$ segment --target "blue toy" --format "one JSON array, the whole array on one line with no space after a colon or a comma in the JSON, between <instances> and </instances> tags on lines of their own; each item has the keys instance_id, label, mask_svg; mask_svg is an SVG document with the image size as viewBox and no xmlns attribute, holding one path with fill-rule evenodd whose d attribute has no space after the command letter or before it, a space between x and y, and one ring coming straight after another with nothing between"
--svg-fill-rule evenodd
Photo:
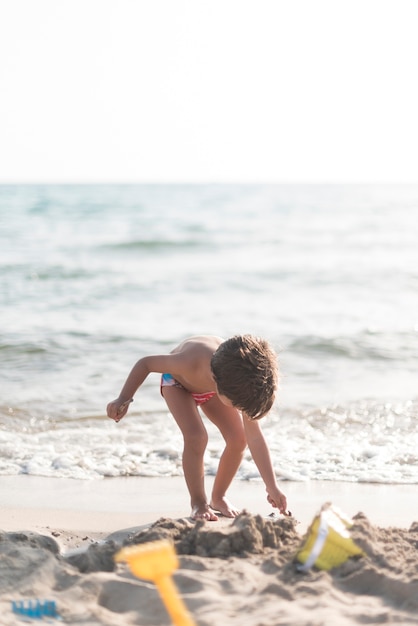
<instances>
[{"instance_id":1,"label":"blue toy","mask_svg":"<svg viewBox=\"0 0 418 626\"><path fill-rule=\"evenodd\" d=\"M12 601L12 610L15 614L35 619L41 619L44 617L59 618L56 607L56 602L51 600L40 601L38 598L36 601L32 600L24 601Z\"/></svg>"}]
</instances>

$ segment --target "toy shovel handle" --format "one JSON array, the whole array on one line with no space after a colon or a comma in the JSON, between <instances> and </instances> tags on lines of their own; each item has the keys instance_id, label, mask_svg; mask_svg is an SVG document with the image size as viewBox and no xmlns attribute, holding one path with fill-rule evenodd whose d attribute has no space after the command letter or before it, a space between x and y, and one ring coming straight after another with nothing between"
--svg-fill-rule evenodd
<instances>
[{"instance_id":1,"label":"toy shovel handle","mask_svg":"<svg viewBox=\"0 0 418 626\"><path fill-rule=\"evenodd\" d=\"M174 625L177 626L195 626L195 623L178 593L174 583L170 576L159 577L155 582L158 588L160 595L171 618Z\"/></svg>"}]
</instances>

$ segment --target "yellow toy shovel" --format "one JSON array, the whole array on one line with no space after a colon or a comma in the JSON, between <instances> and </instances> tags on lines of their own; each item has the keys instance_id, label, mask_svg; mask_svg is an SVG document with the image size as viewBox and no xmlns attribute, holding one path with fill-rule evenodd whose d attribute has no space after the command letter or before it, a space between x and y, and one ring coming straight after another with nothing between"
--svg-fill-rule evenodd
<instances>
[{"instance_id":1,"label":"yellow toy shovel","mask_svg":"<svg viewBox=\"0 0 418 626\"><path fill-rule=\"evenodd\" d=\"M156 584L161 597L172 620L176 626L196 626L180 596L170 575L179 567L178 559L172 544L166 540L161 540L139 545L131 546L121 549L114 557L116 562L127 562L132 573L139 578L150 580Z\"/></svg>"}]
</instances>

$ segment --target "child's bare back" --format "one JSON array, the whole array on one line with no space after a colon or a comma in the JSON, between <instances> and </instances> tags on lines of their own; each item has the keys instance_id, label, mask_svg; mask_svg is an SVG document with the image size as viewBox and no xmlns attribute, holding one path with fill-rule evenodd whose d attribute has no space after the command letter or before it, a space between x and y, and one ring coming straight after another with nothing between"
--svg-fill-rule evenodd
<instances>
[{"instance_id":1,"label":"child's bare back","mask_svg":"<svg viewBox=\"0 0 418 626\"><path fill-rule=\"evenodd\" d=\"M223 342L223 339L213 336L194 336L183 341L170 353L173 357L171 366L176 369L175 378L181 382L186 389L193 392L216 391L216 386L211 369L211 360L214 353Z\"/></svg>"}]
</instances>

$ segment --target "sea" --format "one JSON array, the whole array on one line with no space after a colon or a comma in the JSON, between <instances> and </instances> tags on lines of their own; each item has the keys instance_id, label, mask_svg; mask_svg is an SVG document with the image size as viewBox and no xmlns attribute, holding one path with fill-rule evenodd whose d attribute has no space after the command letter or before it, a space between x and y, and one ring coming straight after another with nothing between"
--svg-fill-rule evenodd
<instances>
[{"instance_id":1,"label":"sea","mask_svg":"<svg viewBox=\"0 0 418 626\"><path fill-rule=\"evenodd\" d=\"M261 421L278 479L298 481L324 480L400 484L418 484L418 186L409 185L2 185L0 193L0 474L96 479L123 476L181 476L182 437L159 392L159 375L151 374L138 391L127 416L117 425L106 417L106 404L117 396L133 364L144 355L168 353L183 339L196 334L231 335L249 333L266 337L277 352L281 374L279 394L271 413ZM214 475L224 444L217 430L203 417L210 436L204 464L208 475ZM248 452L237 475L238 480L260 480Z\"/></svg>"}]
</instances>

